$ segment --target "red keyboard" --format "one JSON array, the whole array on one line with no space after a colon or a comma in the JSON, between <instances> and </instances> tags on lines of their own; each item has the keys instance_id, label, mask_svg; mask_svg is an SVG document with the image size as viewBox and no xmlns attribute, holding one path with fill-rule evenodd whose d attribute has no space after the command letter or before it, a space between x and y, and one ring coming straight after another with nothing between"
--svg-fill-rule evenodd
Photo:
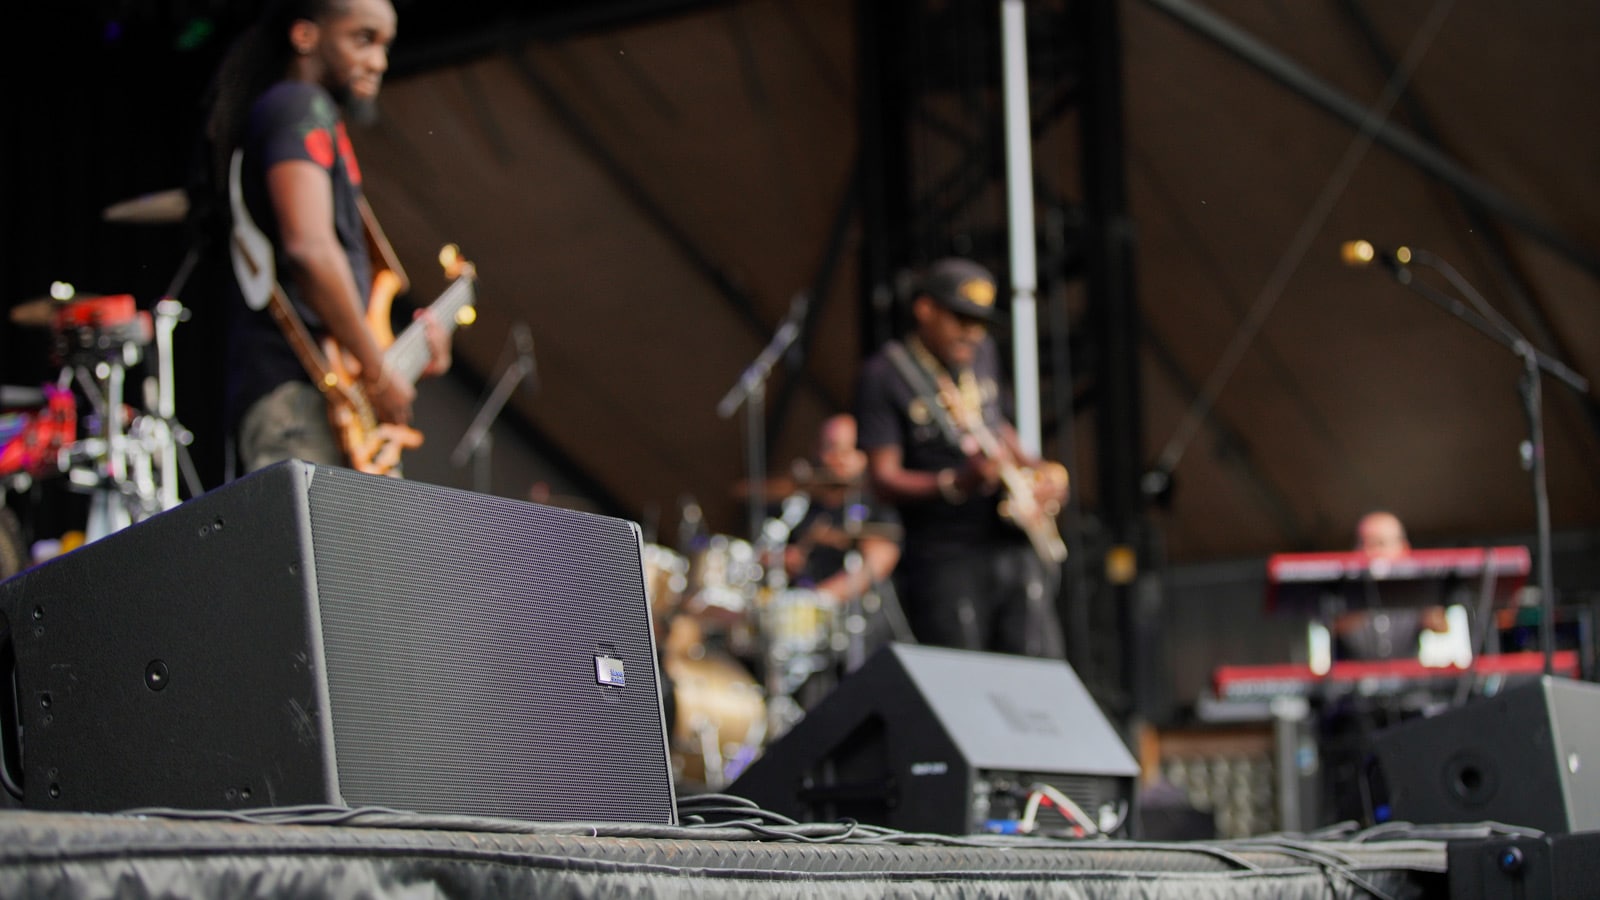
<instances>
[{"instance_id":1,"label":"red keyboard","mask_svg":"<svg viewBox=\"0 0 1600 900\"><path fill-rule=\"evenodd\" d=\"M1305 664L1223 665L1215 669L1213 678L1216 695L1221 700L1269 699L1280 696L1309 696L1320 693L1334 693L1360 686L1370 687L1376 692L1390 693L1414 688L1447 687L1464 677L1511 676L1535 676L1543 673L1545 655L1536 651L1479 656L1469 668L1424 666L1414 658L1383 660L1335 662L1326 675L1317 675ZM1577 651L1565 650L1552 654L1553 673L1565 677L1579 677L1580 665Z\"/></svg>"},{"instance_id":2,"label":"red keyboard","mask_svg":"<svg viewBox=\"0 0 1600 900\"><path fill-rule=\"evenodd\" d=\"M1525 546L1430 549L1418 549L1399 559L1375 559L1359 551L1277 554L1268 558L1268 609L1274 611L1294 610L1316 614L1326 599L1339 599L1345 608L1445 605L1453 593L1464 592L1475 598L1488 577L1498 605L1508 604L1527 579L1531 568L1531 555Z\"/></svg>"}]
</instances>

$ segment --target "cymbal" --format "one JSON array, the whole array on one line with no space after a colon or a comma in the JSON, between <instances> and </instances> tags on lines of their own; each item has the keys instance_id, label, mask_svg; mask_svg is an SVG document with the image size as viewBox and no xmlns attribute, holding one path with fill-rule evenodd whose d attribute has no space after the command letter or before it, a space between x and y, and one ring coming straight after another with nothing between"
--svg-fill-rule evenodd
<instances>
[{"instance_id":1,"label":"cymbal","mask_svg":"<svg viewBox=\"0 0 1600 900\"><path fill-rule=\"evenodd\" d=\"M17 326L30 328L49 328L53 326L55 312L62 302L47 296L29 299L12 307L9 313L10 321ZM74 293L71 299L95 299L105 295L93 293Z\"/></svg>"},{"instance_id":2,"label":"cymbal","mask_svg":"<svg viewBox=\"0 0 1600 900\"><path fill-rule=\"evenodd\" d=\"M107 222L134 224L170 224L182 222L187 215L189 203L186 191L180 187L146 194L113 204L103 210L102 217Z\"/></svg>"},{"instance_id":3,"label":"cymbal","mask_svg":"<svg viewBox=\"0 0 1600 900\"><path fill-rule=\"evenodd\" d=\"M51 326L54 300L48 296L25 301L11 308L9 318L12 323L21 327L38 328L47 328Z\"/></svg>"},{"instance_id":4,"label":"cymbal","mask_svg":"<svg viewBox=\"0 0 1600 900\"><path fill-rule=\"evenodd\" d=\"M788 475L769 478L762 482L764 495L770 498L784 497L804 491L812 491L822 489L848 489L862 486L860 479L844 479L819 472L804 476ZM742 479L733 486L733 493L736 498L747 498L751 490L751 479Z\"/></svg>"},{"instance_id":5,"label":"cymbal","mask_svg":"<svg viewBox=\"0 0 1600 900\"><path fill-rule=\"evenodd\" d=\"M43 389L34 387L5 385L0 385L0 408L36 407L45 405L47 398Z\"/></svg>"}]
</instances>

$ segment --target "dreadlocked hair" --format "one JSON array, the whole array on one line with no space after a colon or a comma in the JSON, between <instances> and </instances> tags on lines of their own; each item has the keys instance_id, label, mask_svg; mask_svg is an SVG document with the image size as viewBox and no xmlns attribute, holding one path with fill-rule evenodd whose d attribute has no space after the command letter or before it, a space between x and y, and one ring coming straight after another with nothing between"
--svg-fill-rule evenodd
<instances>
[{"instance_id":1,"label":"dreadlocked hair","mask_svg":"<svg viewBox=\"0 0 1600 900\"><path fill-rule=\"evenodd\" d=\"M251 105L260 94L285 76L294 53L288 37L289 28L298 20L320 21L349 11L350 0L268 0L253 23L233 41L219 65L202 99L203 125L188 187L191 204L191 225L206 233L216 234L217 217L228 217L227 182L233 151L240 145Z\"/></svg>"}]
</instances>

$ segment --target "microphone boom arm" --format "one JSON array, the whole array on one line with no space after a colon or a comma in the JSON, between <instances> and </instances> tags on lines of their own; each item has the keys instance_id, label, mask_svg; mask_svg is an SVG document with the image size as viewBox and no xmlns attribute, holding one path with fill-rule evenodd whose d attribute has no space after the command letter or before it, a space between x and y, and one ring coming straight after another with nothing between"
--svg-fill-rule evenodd
<instances>
[{"instance_id":1,"label":"microphone boom arm","mask_svg":"<svg viewBox=\"0 0 1600 900\"><path fill-rule=\"evenodd\" d=\"M742 404L746 410L746 461L751 489L747 501L750 537L755 540L761 532L766 502L764 483L766 477L765 416L765 387L773 366L798 340L809 306L807 294L799 293L792 300L789 312L770 340L717 405L717 414L724 419L731 418Z\"/></svg>"},{"instance_id":2,"label":"microphone boom arm","mask_svg":"<svg viewBox=\"0 0 1600 900\"><path fill-rule=\"evenodd\" d=\"M508 339L517 356L503 370L493 390L481 403L476 414L451 454L450 461L457 469L465 466L469 460L477 459L479 464L474 473L474 489L484 494L489 491L486 451L491 442L490 428L513 393L525 379L536 382L536 372L531 335L526 324L518 322Z\"/></svg>"},{"instance_id":3,"label":"microphone boom arm","mask_svg":"<svg viewBox=\"0 0 1600 900\"><path fill-rule=\"evenodd\" d=\"M1342 253L1347 264L1363 265L1377 256L1396 280L1499 343L1523 361L1524 374L1520 380L1520 394L1528 424L1528 437L1523 450L1523 464L1529 473L1535 507L1540 616L1540 641L1544 658L1544 675L1554 675L1554 596L1550 516L1547 483L1540 371L1551 374L1579 393L1586 394L1590 386L1586 378L1537 348L1479 294L1454 267L1429 251L1402 249L1393 254L1379 253L1363 240L1346 244ZM1438 288L1414 277L1408 264L1412 259L1437 271L1470 301L1473 308Z\"/></svg>"}]
</instances>

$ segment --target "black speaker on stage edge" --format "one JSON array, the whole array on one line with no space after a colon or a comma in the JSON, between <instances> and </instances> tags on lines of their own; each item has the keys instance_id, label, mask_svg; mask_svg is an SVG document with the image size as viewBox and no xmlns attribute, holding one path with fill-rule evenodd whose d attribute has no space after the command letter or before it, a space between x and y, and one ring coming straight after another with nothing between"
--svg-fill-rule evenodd
<instances>
[{"instance_id":1,"label":"black speaker on stage edge","mask_svg":"<svg viewBox=\"0 0 1600 900\"><path fill-rule=\"evenodd\" d=\"M674 823L676 811L637 525L628 521L293 461L266 468L0 583L14 691L0 691L15 726L0 736L5 774L26 808L105 812L154 806L211 810L324 803L530 819Z\"/></svg>"},{"instance_id":2,"label":"black speaker on stage edge","mask_svg":"<svg viewBox=\"0 0 1600 900\"><path fill-rule=\"evenodd\" d=\"M1122 822L1130 814L1138 765L1071 668L1063 661L893 643L884 646L774 742L726 789L767 809L803 821L833 821L844 818L906 831L959 835L1015 829L1034 786L1045 785L1067 797L1100 827ZM1037 822L1058 829L1067 824L1054 812L1040 814Z\"/></svg>"},{"instance_id":3,"label":"black speaker on stage edge","mask_svg":"<svg viewBox=\"0 0 1600 900\"><path fill-rule=\"evenodd\" d=\"M1375 818L1424 824L1491 822L1534 828L1552 834L1600 829L1600 685L1548 676L1437 715L1408 721L1379 733L1373 741Z\"/></svg>"}]
</instances>

